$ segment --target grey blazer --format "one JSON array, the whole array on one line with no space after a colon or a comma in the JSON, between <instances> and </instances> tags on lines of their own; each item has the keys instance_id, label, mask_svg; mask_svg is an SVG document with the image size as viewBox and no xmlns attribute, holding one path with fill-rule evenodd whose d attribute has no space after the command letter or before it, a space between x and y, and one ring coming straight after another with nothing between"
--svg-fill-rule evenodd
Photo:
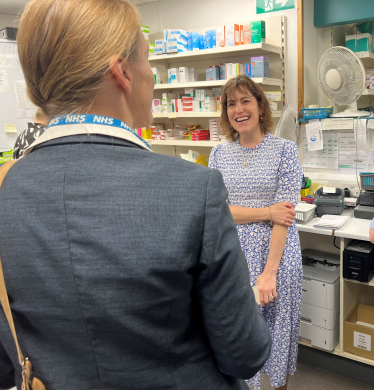
<instances>
[{"instance_id":1,"label":"grey blazer","mask_svg":"<svg viewBox=\"0 0 374 390\"><path fill-rule=\"evenodd\" d=\"M21 348L34 364L34 374L44 382L48 390L84 390L105 389L148 390L207 390L248 389L243 379L251 378L263 365L269 356L271 345L269 333L250 286L247 264L241 249L235 225L226 202L227 194L220 172L171 157L148 152L125 140L106 136L77 135L54 140L40 145L11 168L0 191L0 250L9 297ZM0 388L10 384L9 354L17 366L8 327L1 327L0 332L0 367L9 367L0 371Z\"/></svg>"}]
</instances>

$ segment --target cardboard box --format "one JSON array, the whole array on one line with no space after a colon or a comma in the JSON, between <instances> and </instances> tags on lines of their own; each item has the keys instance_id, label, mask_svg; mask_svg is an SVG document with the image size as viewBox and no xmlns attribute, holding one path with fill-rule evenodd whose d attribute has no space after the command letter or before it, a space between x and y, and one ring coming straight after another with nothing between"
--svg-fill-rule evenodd
<instances>
[{"instance_id":1,"label":"cardboard box","mask_svg":"<svg viewBox=\"0 0 374 390\"><path fill-rule=\"evenodd\" d=\"M349 315L345 321L344 338L344 351L366 358L374 360L374 307L358 304ZM368 326L363 325L368 323ZM363 324L357 323L358 321Z\"/></svg>"},{"instance_id":2,"label":"cardboard box","mask_svg":"<svg viewBox=\"0 0 374 390\"><path fill-rule=\"evenodd\" d=\"M226 25L225 28L225 37L226 47L240 45L240 29L239 25L235 24L231 24L233 25Z\"/></svg>"},{"instance_id":3,"label":"cardboard box","mask_svg":"<svg viewBox=\"0 0 374 390\"><path fill-rule=\"evenodd\" d=\"M251 76L252 78L256 78L269 77L269 57L252 57L251 60Z\"/></svg>"},{"instance_id":4,"label":"cardboard box","mask_svg":"<svg viewBox=\"0 0 374 390\"><path fill-rule=\"evenodd\" d=\"M266 39L265 30L265 21L256 21L250 23L251 29L251 43L264 43Z\"/></svg>"},{"instance_id":5,"label":"cardboard box","mask_svg":"<svg viewBox=\"0 0 374 390\"><path fill-rule=\"evenodd\" d=\"M245 25L243 25L243 44L250 44L251 42L251 25L249 24Z\"/></svg>"},{"instance_id":6,"label":"cardboard box","mask_svg":"<svg viewBox=\"0 0 374 390\"><path fill-rule=\"evenodd\" d=\"M225 47L226 40L225 39L225 26L220 27L216 28L216 44L217 48L220 47Z\"/></svg>"}]
</instances>

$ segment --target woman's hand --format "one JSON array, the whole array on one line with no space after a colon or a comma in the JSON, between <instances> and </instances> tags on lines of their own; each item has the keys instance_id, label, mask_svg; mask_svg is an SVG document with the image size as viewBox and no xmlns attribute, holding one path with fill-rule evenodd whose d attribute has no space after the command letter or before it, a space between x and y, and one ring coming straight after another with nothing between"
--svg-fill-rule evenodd
<instances>
[{"instance_id":1,"label":"woman's hand","mask_svg":"<svg viewBox=\"0 0 374 390\"><path fill-rule=\"evenodd\" d=\"M285 202L281 202L283 203L278 203L271 206L271 209L269 213L271 215L271 219L270 219L273 223L287 227L290 227L296 215L296 212L294 211L294 207L291 203Z\"/></svg>"},{"instance_id":2,"label":"woman's hand","mask_svg":"<svg viewBox=\"0 0 374 390\"><path fill-rule=\"evenodd\" d=\"M277 299L276 284L276 274L269 273L267 272L263 272L258 278L256 282L256 285L258 285L259 291L260 302L262 307L265 307L265 305L270 303L274 301L273 300Z\"/></svg>"}]
</instances>

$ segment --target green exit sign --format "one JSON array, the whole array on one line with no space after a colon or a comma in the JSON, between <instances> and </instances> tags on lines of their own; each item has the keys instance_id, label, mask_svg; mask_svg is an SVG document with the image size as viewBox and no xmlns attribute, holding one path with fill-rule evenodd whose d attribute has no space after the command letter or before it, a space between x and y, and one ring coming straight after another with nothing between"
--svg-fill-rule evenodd
<instances>
[{"instance_id":1,"label":"green exit sign","mask_svg":"<svg viewBox=\"0 0 374 390\"><path fill-rule=\"evenodd\" d=\"M260 14L273 12L296 8L295 7L295 0L256 0L256 4L257 14Z\"/></svg>"}]
</instances>

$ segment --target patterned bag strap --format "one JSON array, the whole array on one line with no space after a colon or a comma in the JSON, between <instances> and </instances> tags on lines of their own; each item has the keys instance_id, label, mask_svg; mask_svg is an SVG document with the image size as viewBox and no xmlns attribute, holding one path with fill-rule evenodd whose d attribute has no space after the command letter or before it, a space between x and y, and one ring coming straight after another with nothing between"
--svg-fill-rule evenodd
<instances>
[{"instance_id":1,"label":"patterned bag strap","mask_svg":"<svg viewBox=\"0 0 374 390\"><path fill-rule=\"evenodd\" d=\"M22 352L19 346L18 341L10 306L3 273L1 258L0 259L0 301L7 320L12 333L17 350L19 362L22 368L22 390L46 390L42 382L36 378L32 376L32 367L31 363L28 359L24 359ZM6 175L10 169L18 160L11 160L6 163L0 166L0 189Z\"/></svg>"}]
</instances>

